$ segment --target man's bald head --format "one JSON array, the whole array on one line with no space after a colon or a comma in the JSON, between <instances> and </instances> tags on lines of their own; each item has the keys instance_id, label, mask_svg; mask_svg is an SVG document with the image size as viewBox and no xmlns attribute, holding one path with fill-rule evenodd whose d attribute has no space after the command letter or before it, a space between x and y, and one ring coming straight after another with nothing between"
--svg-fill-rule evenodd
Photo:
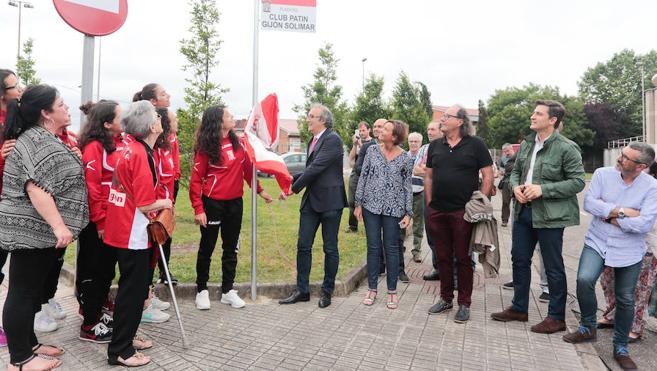
<instances>
[{"instance_id":1,"label":"man's bald head","mask_svg":"<svg viewBox=\"0 0 657 371\"><path fill-rule=\"evenodd\" d=\"M388 120L386 119L382 118L378 119L374 122L372 130L372 134L375 139L379 139L378 138L383 129L384 125Z\"/></svg>"}]
</instances>

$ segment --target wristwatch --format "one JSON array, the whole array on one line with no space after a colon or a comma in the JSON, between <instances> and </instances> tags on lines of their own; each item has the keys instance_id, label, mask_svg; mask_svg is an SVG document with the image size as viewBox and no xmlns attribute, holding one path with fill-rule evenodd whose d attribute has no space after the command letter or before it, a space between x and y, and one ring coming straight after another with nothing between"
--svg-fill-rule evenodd
<instances>
[{"instance_id":1,"label":"wristwatch","mask_svg":"<svg viewBox=\"0 0 657 371\"><path fill-rule=\"evenodd\" d=\"M620 207L622 208L619 208L618 214L618 218L621 219L625 218L626 214L625 216L624 208Z\"/></svg>"}]
</instances>

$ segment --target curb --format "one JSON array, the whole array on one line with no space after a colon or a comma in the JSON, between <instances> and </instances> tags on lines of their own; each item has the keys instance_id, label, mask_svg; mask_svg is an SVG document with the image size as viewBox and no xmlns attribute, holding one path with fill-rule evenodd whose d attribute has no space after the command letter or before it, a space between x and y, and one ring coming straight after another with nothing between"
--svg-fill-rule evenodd
<instances>
[{"instance_id":1,"label":"curb","mask_svg":"<svg viewBox=\"0 0 657 371\"><path fill-rule=\"evenodd\" d=\"M361 281L367 276L367 265L365 260L361 265L353 269L345 276L343 280L336 280L333 296L341 297L346 296L356 289ZM287 297L296 287L296 283L259 283L257 286L257 293L258 297L264 297L272 299L281 299ZM175 294L178 299L195 299L197 291L195 283L182 283L174 286ZM65 262L60 274L60 280L64 280L67 285L74 286L75 274L74 268ZM241 297L250 298L251 294L251 283L239 283L234 285L234 289L238 290ZM156 284L155 289L157 296L163 299L170 299L170 294L167 286L160 284ZM211 297L217 298L221 296L220 286L208 286L209 293ZM310 286L311 295L319 295L322 283L320 282L312 282ZM118 286L113 284L109 293L115 296Z\"/></svg>"}]
</instances>

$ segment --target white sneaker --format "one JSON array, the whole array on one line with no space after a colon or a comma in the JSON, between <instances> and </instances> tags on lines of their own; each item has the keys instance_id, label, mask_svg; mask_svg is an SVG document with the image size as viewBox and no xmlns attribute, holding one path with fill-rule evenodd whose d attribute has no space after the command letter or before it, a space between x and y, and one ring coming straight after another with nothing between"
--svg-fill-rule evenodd
<instances>
[{"instance_id":1,"label":"white sneaker","mask_svg":"<svg viewBox=\"0 0 657 371\"><path fill-rule=\"evenodd\" d=\"M159 310L161 311L166 310L170 308L170 303L168 302L163 301L153 294L153 296L151 299L151 304L154 308Z\"/></svg>"},{"instance_id":2,"label":"white sneaker","mask_svg":"<svg viewBox=\"0 0 657 371\"><path fill-rule=\"evenodd\" d=\"M209 310L211 306L209 297L209 293L207 289L205 290L200 291L202 292L197 293L195 301L196 307L197 309L202 310Z\"/></svg>"},{"instance_id":3,"label":"white sneaker","mask_svg":"<svg viewBox=\"0 0 657 371\"><path fill-rule=\"evenodd\" d=\"M170 315L161 311L161 310L154 308L153 304L150 304L142 313L141 323L162 323L168 321L170 317Z\"/></svg>"},{"instance_id":4,"label":"white sneaker","mask_svg":"<svg viewBox=\"0 0 657 371\"><path fill-rule=\"evenodd\" d=\"M221 303L225 304L229 304L231 307L236 308L241 308L245 306L245 302L238 296L238 294L237 290L233 289L228 292L229 293L222 294L221 301Z\"/></svg>"},{"instance_id":5,"label":"white sneaker","mask_svg":"<svg viewBox=\"0 0 657 371\"><path fill-rule=\"evenodd\" d=\"M34 330L40 332L52 332L57 330L58 326L57 322L48 315L44 308L46 304L42 305L42 310L36 313L34 320Z\"/></svg>"},{"instance_id":6,"label":"white sneaker","mask_svg":"<svg viewBox=\"0 0 657 371\"><path fill-rule=\"evenodd\" d=\"M56 320L61 320L65 319L67 315L64 311L59 303L53 298L52 298L50 299L49 299L47 304L45 304L44 308L50 317Z\"/></svg>"}]
</instances>

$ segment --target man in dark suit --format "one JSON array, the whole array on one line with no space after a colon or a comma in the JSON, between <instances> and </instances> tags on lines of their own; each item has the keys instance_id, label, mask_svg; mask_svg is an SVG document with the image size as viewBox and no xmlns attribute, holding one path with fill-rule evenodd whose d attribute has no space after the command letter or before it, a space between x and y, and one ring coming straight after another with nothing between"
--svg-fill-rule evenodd
<instances>
[{"instance_id":1,"label":"man in dark suit","mask_svg":"<svg viewBox=\"0 0 657 371\"><path fill-rule=\"evenodd\" d=\"M338 134L332 130L333 116L329 109L322 105L316 104L311 107L307 117L308 129L313 137L308 149L306 168L302 173L294 175L292 192L299 193L305 188L300 207L300 221L297 248L297 288L288 298L279 301L279 304L293 304L300 301L310 301L309 278L312 260L312 247L318 227L322 226L323 249L325 256L324 267L325 271L319 304L320 309L330 305L339 263L338 240L338 233L343 209L348 206L343 177L343 143Z\"/></svg>"}]
</instances>

